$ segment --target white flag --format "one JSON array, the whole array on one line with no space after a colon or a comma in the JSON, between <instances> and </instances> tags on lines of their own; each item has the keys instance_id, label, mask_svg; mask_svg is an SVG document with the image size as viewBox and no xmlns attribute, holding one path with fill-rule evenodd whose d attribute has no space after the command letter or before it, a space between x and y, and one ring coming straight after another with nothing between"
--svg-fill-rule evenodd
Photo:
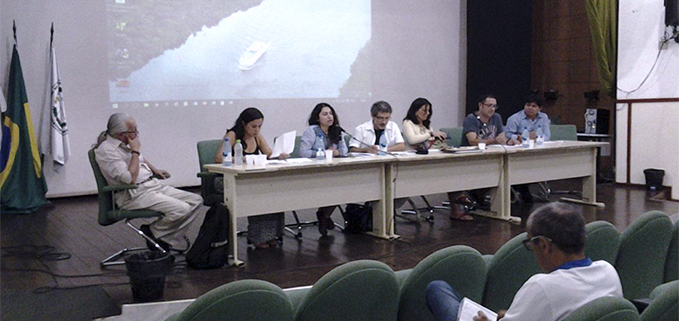
<instances>
[{"instance_id":1,"label":"white flag","mask_svg":"<svg viewBox=\"0 0 679 321\"><path fill-rule=\"evenodd\" d=\"M65 165L70 155L70 148L67 123L63 100L61 82L60 82L55 49L51 47L51 65L52 69L51 78L51 110L50 114L51 122L51 146L50 150L54 164L54 170L57 171L60 167Z\"/></svg>"}]
</instances>

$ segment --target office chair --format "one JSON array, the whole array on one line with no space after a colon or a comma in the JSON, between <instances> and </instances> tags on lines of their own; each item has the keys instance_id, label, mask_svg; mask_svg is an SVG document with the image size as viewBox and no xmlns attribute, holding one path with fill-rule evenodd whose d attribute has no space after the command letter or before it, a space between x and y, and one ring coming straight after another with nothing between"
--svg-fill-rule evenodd
<instances>
[{"instance_id":1,"label":"office chair","mask_svg":"<svg viewBox=\"0 0 679 321\"><path fill-rule=\"evenodd\" d=\"M204 200L204 205L211 206L223 202L223 194L215 189L214 184L215 179L221 175L216 173L212 173L203 168L205 164L214 164L214 158L222 141L221 139L214 139L210 140L199 141L197 144L197 148L200 170L197 175L201 180L201 195ZM300 222L296 212L294 210L293 215L297 223L295 224L286 224L284 230L296 237L299 240L302 236ZM237 234L240 235L247 233L247 231L238 231ZM297 227L297 232L296 232L290 227Z\"/></svg>"},{"instance_id":2,"label":"office chair","mask_svg":"<svg viewBox=\"0 0 679 321\"><path fill-rule=\"evenodd\" d=\"M550 124L550 132L551 134L550 141L577 141L577 129L575 125L570 124L560 125ZM538 183L538 186L540 190L537 196L546 201L549 201L549 196L556 194L568 194L581 196L581 191L552 191L549 186L547 181Z\"/></svg>"},{"instance_id":3,"label":"office chair","mask_svg":"<svg viewBox=\"0 0 679 321\"><path fill-rule=\"evenodd\" d=\"M419 195L425 205L423 208L417 208L414 203L410 198L407 200L414 210L405 210L400 212L404 214L416 214L418 218L425 219L429 221L434 221L433 213L435 209L446 210L450 210L450 201L443 201L441 206L432 206L424 195ZM440 131L446 133L447 137L446 144L452 147L457 147L461 145L461 140L463 131L463 127L450 127L446 128L440 128ZM472 203L460 203L455 206L463 206L465 213L473 209L478 205L473 200ZM429 216L423 218L419 212L422 211L429 211Z\"/></svg>"},{"instance_id":4,"label":"office chair","mask_svg":"<svg viewBox=\"0 0 679 321\"><path fill-rule=\"evenodd\" d=\"M117 208L115 201L115 193L131 189L136 189L137 185L133 184L127 185L109 185L102 173L100 167L96 161L94 148L88 151L89 159L97 185L99 209L98 212L98 223L103 226L111 225L121 220L125 220L125 224L151 244L160 252L165 253L166 251L154 240L146 235L137 227L132 224L130 220L145 218L159 218L164 215L159 212L151 210L128 210ZM106 258L100 262L100 267L115 265L125 264L125 262L117 259L130 252L144 250L148 247L134 247L123 249Z\"/></svg>"}]
</instances>

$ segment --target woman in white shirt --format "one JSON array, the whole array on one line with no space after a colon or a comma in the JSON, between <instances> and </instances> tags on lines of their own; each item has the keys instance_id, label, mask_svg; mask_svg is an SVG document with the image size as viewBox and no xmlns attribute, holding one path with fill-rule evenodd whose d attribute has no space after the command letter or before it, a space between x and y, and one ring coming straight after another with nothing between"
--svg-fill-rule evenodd
<instances>
[{"instance_id":1,"label":"woman in white shirt","mask_svg":"<svg viewBox=\"0 0 679 321\"><path fill-rule=\"evenodd\" d=\"M440 131L434 131L431 125L432 105L426 98L418 98L413 101L403 122L403 134L407 145L414 149L424 148L424 149L445 147L446 134ZM471 203L471 201L465 196L463 192L449 192L448 195L451 209L450 214L450 220L473 221L472 217L468 215L460 208L459 203Z\"/></svg>"}]
</instances>

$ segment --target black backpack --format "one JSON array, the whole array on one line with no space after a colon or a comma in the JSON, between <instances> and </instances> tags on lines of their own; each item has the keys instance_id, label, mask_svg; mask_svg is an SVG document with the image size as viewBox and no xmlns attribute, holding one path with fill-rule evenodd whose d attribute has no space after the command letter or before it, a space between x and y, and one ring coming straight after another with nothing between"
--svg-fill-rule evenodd
<instances>
[{"instance_id":1,"label":"black backpack","mask_svg":"<svg viewBox=\"0 0 679 321\"><path fill-rule=\"evenodd\" d=\"M354 234L360 233L366 231L372 231L372 205L367 201L364 205L352 203L346 205L345 212L345 231Z\"/></svg>"},{"instance_id":2,"label":"black backpack","mask_svg":"<svg viewBox=\"0 0 679 321\"><path fill-rule=\"evenodd\" d=\"M196 269L210 269L222 267L227 262L227 240L229 224L229 213L227 207L220 203L211 207L206 213L203 223L200 228L198 235L193 245L186 254L186 261L189 267Z\"/></svg>"}]
</instances>

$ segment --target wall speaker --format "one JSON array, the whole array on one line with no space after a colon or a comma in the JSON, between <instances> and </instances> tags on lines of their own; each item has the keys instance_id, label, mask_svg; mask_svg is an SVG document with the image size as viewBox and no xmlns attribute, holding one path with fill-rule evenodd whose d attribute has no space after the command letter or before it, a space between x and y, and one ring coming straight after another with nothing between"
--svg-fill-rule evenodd
<instances>
[{"instance_id":1,"label":"wall speaker","mask_svg":"<svg viewBox=\"0 0 679 321\"><path fill-rule=\"evenodd\" d=\"M609 134L609 125L610 111L606 109L586 109L585 118L585 133L590 134Z\"/></svg>"}]
</instances>

